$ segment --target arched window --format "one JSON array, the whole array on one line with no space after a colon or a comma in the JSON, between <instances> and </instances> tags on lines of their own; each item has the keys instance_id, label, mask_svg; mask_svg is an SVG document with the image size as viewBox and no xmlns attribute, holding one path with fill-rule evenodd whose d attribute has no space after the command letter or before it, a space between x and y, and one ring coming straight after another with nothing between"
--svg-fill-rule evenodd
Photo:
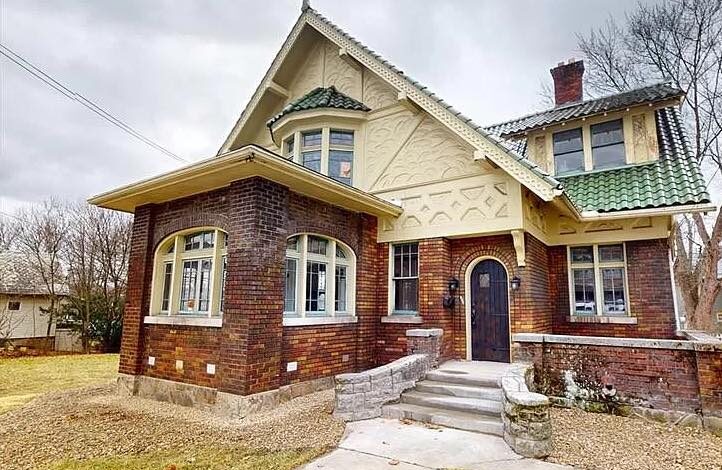
<instances>
[{"instance_id":1,"label":"arched window","mask_svg":"<svg viewBox=\"0 0 722 470\"><path fill-rule=\"evenodd\" d=\"M342 242L329 238L311 234L298 234L287 239L285 270L285 289L284 318L340 317L352 317L355 313L355 256L352 250Z\"/></svg>"},{"instance_id":2,"label":"arched window","mask_svg":"<svg viewBox=\"0 0 722 470\"><path fill-rule=\"evenodd\" d=\"M164 240L156 249L151 304L151 315L221 316L223 309L227 259L227 234L216 228L197 228L176 233Z\"/></svg>"}]
</instances>

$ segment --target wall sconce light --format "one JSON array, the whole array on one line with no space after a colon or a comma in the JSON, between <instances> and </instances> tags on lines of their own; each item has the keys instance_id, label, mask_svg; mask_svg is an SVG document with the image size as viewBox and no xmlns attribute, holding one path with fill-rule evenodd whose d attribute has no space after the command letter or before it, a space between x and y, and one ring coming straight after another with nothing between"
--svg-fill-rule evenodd
<instances>
[{"instance_id":1,"label":"wall sconce light","mask_svg":"<svg viewBox=\"0 0 722 470\"><path fill-rule=\"evenodd\" d=\"M520 287L521 283L521 279L517 276L514 276L511 280L511 290L513 291L517 291Z\"/></svg>"},{"instance_id":2,"label":"wall sconce light","mask_svg":"<svg viewBox=\"0 0 722 470\"><path fill-rule=\"evenodd\" d=\"M453 277L449 279L447 285L448 293L443 297L442 301L443 307L449 309L453 309L455 305L456 297L456 293L459 287L459 280Z\"/></svg>"}]
</instances>

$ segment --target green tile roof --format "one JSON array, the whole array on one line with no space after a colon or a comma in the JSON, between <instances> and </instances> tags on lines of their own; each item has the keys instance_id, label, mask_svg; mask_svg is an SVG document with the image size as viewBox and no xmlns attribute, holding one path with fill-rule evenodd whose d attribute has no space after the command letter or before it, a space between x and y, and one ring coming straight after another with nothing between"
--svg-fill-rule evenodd
<instances>
[{"instance_id":1,"label":"green tile roof","mask_svg":"<svg viewBox=\"0 0 722 470\"><path fill-rule=\"evenodd\" d=\"M656 111L657 128L660 156L659 160L653 162L631 166L558 178L562 183L565 192L580 211L590 211L607 212L706 203L710 200L700 168L691 151L676 107L668 107Z\"/></svg>"},{"instance_id":2,"label":"green tile roof","mask_svg":"<svg viewBox=\"0 0 722 470\"><path fill-rule=\"evenodd\" d=\"M334 86L325 88L321 87L316 88L300 98L286 105L281 112L269 120L266 124L270 127L284 116L294 112L320 108L330 108L350 110L367 111L371 110L366 105L336 90Z\"/></svg>"}]
</instances>

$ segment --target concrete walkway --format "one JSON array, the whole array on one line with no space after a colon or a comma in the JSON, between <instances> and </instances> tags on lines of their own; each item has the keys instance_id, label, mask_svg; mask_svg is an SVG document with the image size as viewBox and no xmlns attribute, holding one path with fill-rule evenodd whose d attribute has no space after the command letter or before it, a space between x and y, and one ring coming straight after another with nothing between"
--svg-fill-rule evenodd
<instances>
[{"instance_id":1,"label":"concrete walkway","mask_svg":"<svg viewBox=\"0 0 722 470\"><path fill-rule=\"evenodd\" d=\"M304 470L369 470L384 469L409 470L432 469L505 470L558 470L572 468L530 459L526 459L514 453L500 437L446 428L434 428L415 423L405 424L397 420L379 418L347 424L345 435L337 449L305 466Z\"/></svg>"}]
</instances>

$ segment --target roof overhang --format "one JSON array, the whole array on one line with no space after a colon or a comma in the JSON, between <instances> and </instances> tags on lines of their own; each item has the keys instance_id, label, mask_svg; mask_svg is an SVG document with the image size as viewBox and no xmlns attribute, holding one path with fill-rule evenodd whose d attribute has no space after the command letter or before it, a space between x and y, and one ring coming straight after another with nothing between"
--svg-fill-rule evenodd
<instances>
[{"instance_id":1,"label":"roof overhang","mask_svg":"<svg viewBox=\"0 0 722 470\"><path fill-rule=\"evenodd\" d=\"M148 204L159 204L229 186L232 182L254 177L262 177L287 187L292 191L355 212L362 212L377 216L387 216L396 217L402 213L402 208L396 205L360 190L336 181L255 145L248 145L239 149L206 159L160 175L134 183L94 196L87 201L91 204L110 209L133 213L137 207Z\"/></svg>"},{"instance_id":2,"label":"roof overhang","mask_svg":"<svg viewBox=\"0 0 722 470\"><path fill-rule=\"evenodd\" d=\"M580 213L582 221L609 220L636 217L670 215L675 215L688 213L707 212L712 212L716 210L716 206L711 203L680 205L652 208L616 211L611 212L583 211Z\"/></svg>"}]
</instances>

